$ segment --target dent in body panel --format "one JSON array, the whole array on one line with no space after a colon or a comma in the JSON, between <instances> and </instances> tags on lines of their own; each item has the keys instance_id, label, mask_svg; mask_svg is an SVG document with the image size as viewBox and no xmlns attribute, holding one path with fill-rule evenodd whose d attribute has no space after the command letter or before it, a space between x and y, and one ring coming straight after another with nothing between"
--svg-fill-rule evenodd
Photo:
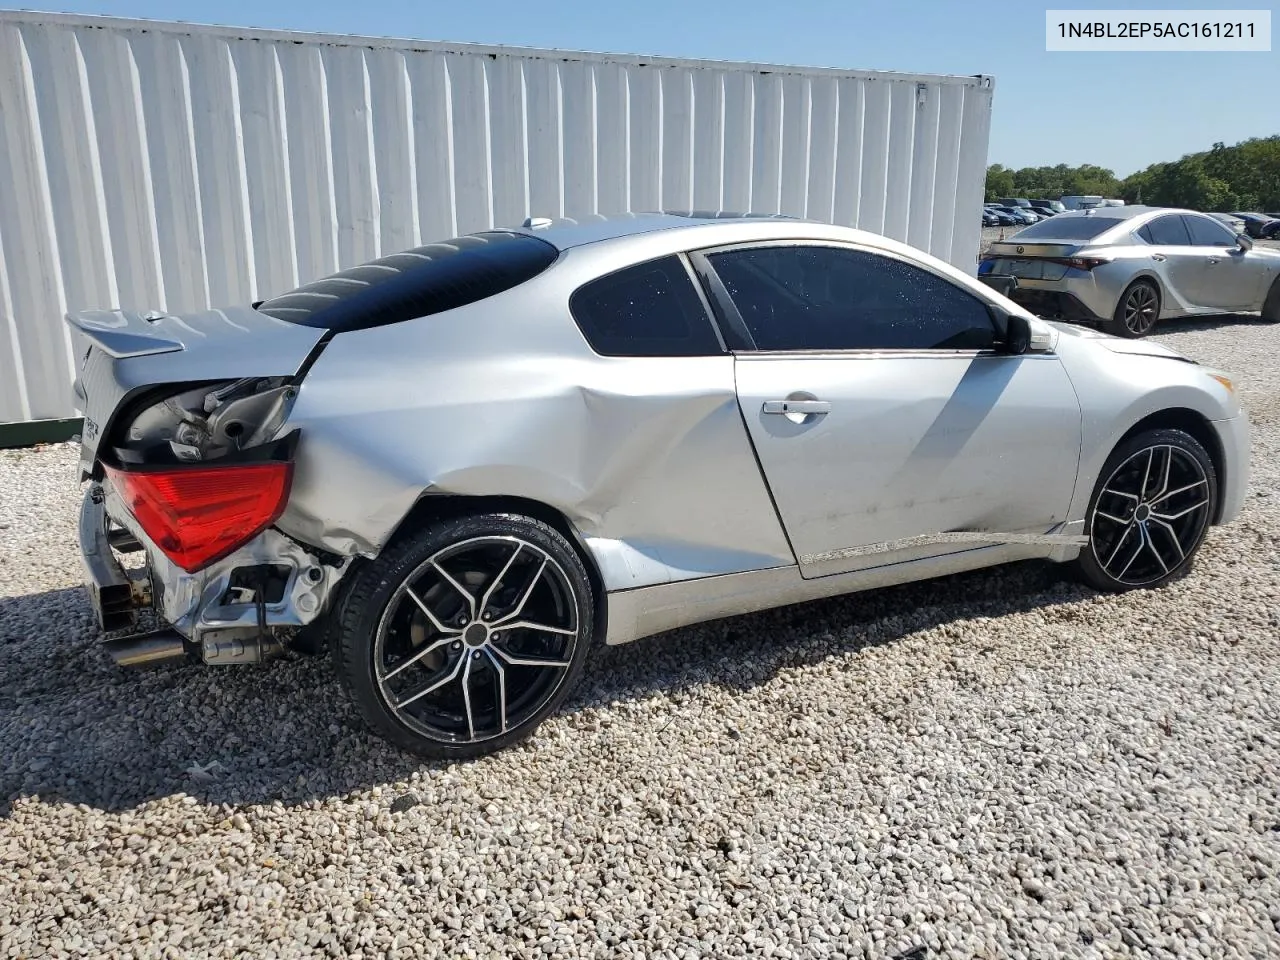
<instances>
[{"instance_id":1,"label":"dent in body panel","mask_svg":"<svg viewBox=\"0 0 1280 960\"><path fill-rule=\"evenodd\" d=\"M580 352L480 349L485 340L463 343L454 335L461 324L433 325L430 321L340 335L318 360L303 383L289 425L302 429L290 506L277 525L292 536L342 553L375 556L421 496L438 495L522 497L550 506L568 518L592 554L608 590L794 563L751 451L738 411L732 357L603 358ZM383 362L387 355L421 358L417 364ZM475 310L475 323L484 327L487 315Z\"/></svg>"}]
</instances>

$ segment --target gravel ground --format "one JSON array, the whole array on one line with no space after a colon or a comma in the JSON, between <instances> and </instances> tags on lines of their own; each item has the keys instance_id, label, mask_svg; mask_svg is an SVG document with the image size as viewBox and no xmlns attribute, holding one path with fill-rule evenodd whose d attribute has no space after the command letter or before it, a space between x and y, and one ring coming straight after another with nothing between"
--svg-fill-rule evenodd
<instances>
[{"instance_id":1,"label":"gravel ground","mask_svg":"<svg viewBox=\"0 0 1280 960\"><path fill-rule=\"evenodd\" d=\"M569 707L525 746L472 764L421 765L362 732L324 661L298 660L261 667L119 673L100 650L78 581L72 448L0 453L0 954L7 956L379 956L1170 957L1244 958L1280 955L1280 385L1276 328L1246 317L1173 327L1160 340L1238 374L1255 425L1254 478L1242 520L1212 533L1194 575L1164 590L1104 598L1063 579L1058 567L1034 563L735 619L601 652Z\"/></svg>"}]
</instances>

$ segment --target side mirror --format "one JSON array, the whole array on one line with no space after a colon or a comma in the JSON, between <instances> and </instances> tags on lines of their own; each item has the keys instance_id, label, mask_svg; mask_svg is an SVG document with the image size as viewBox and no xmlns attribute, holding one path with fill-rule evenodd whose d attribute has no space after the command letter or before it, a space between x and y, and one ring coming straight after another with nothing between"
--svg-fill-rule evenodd
<instances>
[{"instance_id":1,"label":"side mirror","mask_svg":"<svg viewBox=\"0 0 1280 960\"><path fill-rule=\"evenodd\" d=\"M1237 245L1242 252L1247 252L1254 248L1254 244L1253 240L1247 233L1241 233L1237 235L1236 241Z\"/></svg>"},{"instance_id":2,"label":"side mirror","mask_svg":"<svg viewBox=\"0 0 1280 960\"><path fill-rule=\"evenodd\" d=\"M1026 318L1018 314L1008 314L1005 318L1005 335L1002 346L1002 352L1011 355L1021 355L1027 353L1031 345L1032 330L1030 324Z\"/></svg>"},{"instance_id":3,"label":"side mirror","mask_svg":"<svg viewBox=\"0 0 1280 960\"><path fill-rule=\"evenodd\" d=\"M993 347L1000 353L1011 355L1019 355L1027 353L1031 349L1032 333L1029 321L1021 315L1008 312L1003 308L994 303L989 305L989 310L992 316L996 330L996 341Z\"/></svg>"}]
</instances>

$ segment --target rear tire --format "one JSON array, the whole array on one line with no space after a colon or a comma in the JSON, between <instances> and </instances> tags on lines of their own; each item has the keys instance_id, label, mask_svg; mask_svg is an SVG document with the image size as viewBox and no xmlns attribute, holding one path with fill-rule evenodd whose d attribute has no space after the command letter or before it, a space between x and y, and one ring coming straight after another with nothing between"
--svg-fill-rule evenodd
<instances>
[{"instance_id":1,"label":"rear tire","mask_svg":"<svg viewBox=\"0 0 1280 960\"><path fill-rule=\"evenodd\" d=\"M1264 321L1272 323L1280 322L1280 276L1273 282L1261 309L1261 316Z\"/></svg>"},{"instance_id":2,"label":"rear tire","mask_svg":"<svg viewBox=\"0 0 1280 960\"><path fill-rule=\"evenodd\" d=\"M1138 338L1145 337L1154 329L1159 318L1161 303L1159 290L1150 280L1140 279L1130 284L1121 295L1112 318L1103 326L1107 333L1126 338Z\"/></svg>"},{"instance_id":3,"label":"rear tire","mask_svg":"<svg viewBox=\"0 0 1280 960\"><path fill-rule=\"evenodd\" d=\"M358 570L337 614L336 669L368 725L400 748L428 758L470 758L495 752L524 739L561 704L580 677L595 633L595 600L583 562L563 536L545 523L515 514L490 514L436 521Z\"/></svg>"},{"instance_id":4,"label":"rear tire","mask_svg":"<svg viewBox=\"0 0 1280 960\"><path fill-rule=\"evenodd\" d=\"M1077 573L1095 589L1110 592L1159 587L1188 572L1208 530L1218 498L1217 476L1211 457L1194 437L1179 429L1151 430L1123 441L1107 459L1090 500L1084 533L1090 538L1076 562Z\"/></svg>"}]
</instances>

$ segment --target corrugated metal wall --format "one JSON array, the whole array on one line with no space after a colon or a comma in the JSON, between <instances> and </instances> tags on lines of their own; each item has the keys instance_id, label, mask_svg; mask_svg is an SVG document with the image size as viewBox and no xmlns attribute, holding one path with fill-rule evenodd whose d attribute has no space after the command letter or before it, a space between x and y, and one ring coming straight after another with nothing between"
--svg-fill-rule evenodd
<instances>
[{"instance_id":1,"label":"corrugated metal wall","mask_svg":"<svg viewBox=\"0 0 1280 960\"><path fill-rule=\"evenodd\" d=\"M662 208L778 212L858 226L907 241L967 269L976 259L991 100L991 80L773 67L346 38L7 11L0 21L0 423L71 416L72 357L62 317L68 309L123 306L177 311L257 299L387 252L535 215L560 216Z\"/></svg>"}]
</instances>

